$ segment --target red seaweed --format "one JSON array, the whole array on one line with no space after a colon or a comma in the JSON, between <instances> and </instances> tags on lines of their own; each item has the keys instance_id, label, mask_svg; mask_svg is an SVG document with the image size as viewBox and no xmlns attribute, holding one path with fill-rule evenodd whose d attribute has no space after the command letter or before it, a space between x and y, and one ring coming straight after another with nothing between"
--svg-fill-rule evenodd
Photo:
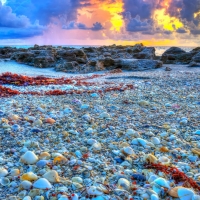
<instances>
[{"instance_id":1,"label":"red seaweed","mask_svg":"<svg viewBox=\"0 0 200 200\"><path fill-rule=\"evenodd\" d=\"M182 172L178 169L176 167L163 165L159 163L158 164L148 163L149 164L145 164L145 168L148 169L152 169L156 170L156 172L160 171L168 175L170 175L175 182L176 184L181 182L185 182L183 184L184 187L187 187L195 189L199 191L200 191L200 187L193 179L188 177L185 173Z\"/></svg>"}]
</instances>

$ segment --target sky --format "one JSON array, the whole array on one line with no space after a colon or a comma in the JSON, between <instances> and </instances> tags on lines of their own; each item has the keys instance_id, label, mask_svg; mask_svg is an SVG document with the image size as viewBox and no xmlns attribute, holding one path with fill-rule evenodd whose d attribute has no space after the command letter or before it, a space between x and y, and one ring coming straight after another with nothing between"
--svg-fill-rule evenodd
<instances>
[{"instance_id":1,"label":"sky","mask_svg":"<svg viewBox=\"0 0 200 200\"><path fill-rule=\"evenodd\" d=\"M152 46L195 46L200 45L200 0L0 0L0 45L8 44L9 45L29 45L36 44L45 45L49 44L56 45L109 45L113 44L122 45L130 45L141 42L145 45Z\"/></svg>"}]
</instances>

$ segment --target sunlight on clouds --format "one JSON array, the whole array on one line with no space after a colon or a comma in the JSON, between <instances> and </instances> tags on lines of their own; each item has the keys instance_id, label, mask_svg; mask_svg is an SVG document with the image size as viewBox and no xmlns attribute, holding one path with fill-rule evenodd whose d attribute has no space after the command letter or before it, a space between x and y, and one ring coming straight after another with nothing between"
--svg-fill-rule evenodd
<instances>
[{"instance_id":1,"label":"sunlight on clouds","mask_svg":"<svg viewBox=\"0 0 200 200\"><path fill-rule=\"evenodd\" d=\"M194 18L196 18L200 15L200 11L196 13L194 13Z\"/></svg>"},{"instance_id":2,"label":"sunlight on clouds","mask_svg":"<svg viewBox=\"0 0 200 200\"><path fill-rule=\"evenodd\" d=\"M163 8L164 9L159 9L155 10L154 15L154 19L157 21L158 25L164 26L162 27L166 30L173 31L176 29L184 27L183 26L182 22L177 18L176 17L172 17L168 14L165 13L165 9Z\"/></svg>"},{"instance_id":3,"label":"sunlight on clouds","mask_svg":"<svg viewBox=\"0 0 200 200\"><path fill-rule=\"evenodd\" d=\"M102 9L109 12L110 13L112 17L110 21L112 24L111 30L113 30L120 31L120 30L123 25L123 18L120 13L124 12L123 11L123 0L116 0L116 1L112 3L104 2L101 6Z\"/></svg>"}]
</instances>

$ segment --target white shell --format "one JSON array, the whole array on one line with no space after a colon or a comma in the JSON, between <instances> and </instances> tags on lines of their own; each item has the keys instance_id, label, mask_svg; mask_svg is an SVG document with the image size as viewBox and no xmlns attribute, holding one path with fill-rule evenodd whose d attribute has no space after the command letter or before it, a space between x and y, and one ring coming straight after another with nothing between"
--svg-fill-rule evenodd
<instances>
[{"instance_id":1,"label":"white shell","mask_svg":"<svg viewBox=\"0 0 200 200\"><path fill-rule=\"evenodd\" d=\"M4 168L0 168L0 177L5 177L8 173L8 171Z\"/></svg>"},{"instance_id":2,"label":"white shell","mask_svg":"<svg viewBox=\"0 0 200 200\"><path fill-rule=\"evenodd\" d=\"M152 143L155 145L159 145L160 143L160 139L156 137L152 137Z\"/></svg>"},{"instance_id":3,"label":"white shell","mask_svg":"<svg viewBox=\"0 0 200 200\"><path fill-rule=\"evenodd\" d=\"M118 185L120 189L121 188L125 190L129 190L131 185L129 181L128 180L124 178L120 178L118 181Z\"/></svg>"},{"instance_id":4,"label":"white shell","mask_svg":"<svg viewBox=\"0 0 200 200\"><path fill-rule=\"evenodd\" d=\"M194 197L194 192L191 190L187 188L182 188L178 189L178 192L177 192L180 199L181 200L192 200L193 195Z\"/></svg>"},{"instance_id":5,"label":"white shell","mask_svg":"<svg viewBox=\"0 0 200 200\"><path fill-rule=\"evenodd\" d=\"M11 176L18 176L20 173L19 169L12 169L10 172Z\"/></svg>"},{"instance_id":6,"label":"white shell","mask_svg":"<svg viewBox=\"0 0 200 200\"><path fill-rule=\"evenodd\" d=\"M81 183L83 183L83 179L80 177L73 177L72 180L72 182Z\"/></svg>"},{"instance_id":7,"label":"white shell","mask_svg":"<svg viewBox=\"0 0 200 200\"><path fill-rule=\"evenodd\" d=\"M21 160L20 161L26 164L34 164L38 161L38 157L36 156L34 152L30 151L28 151L23 155L21 156Z\"/></svg>"},{"instance_id":8,"label":"white shell","mask_svg":"<svg viewBox=\"0 0 200 200\"><path fill-rule=\"evenodd\" d=\"M87 142L87 144L92 146L95 142L96 143L98 142L94 139L88 139Z\"/></svg>"},{"instance_id":9,"label":"white shell","mask_svg":"<svg viewBox=\"0 0 200 200\"><path fill-rule=\"evenodd\" d=\"M29 181L23 181L20 185L26 190L30 189L32 187L32 183Z\"/></svg>"},{"instance_id":10,"label":"white shell","mask_svg":"<svg viewBox=\"0 0 200 200\"><path fill-rule=\"evenodd\" d=\"M106 112L104 112L100 114L100 118L107 119L105 118L110 118L110 115Z\"/></svg>"},{"instance_id":11,"label":"white shell","mask_svg":"<svg viewBox=\"0 0 200 200\"><path fill-rule=\"evenodd\" d=\"M22 191L18 194L18 196L21 200L22 199L27 195L27 191L26 190L24 190Z\"/></svg>"},{"instance_id":12,"label":"white shell","mask_svg":"<svg viewBox=\"0 0 200 200\"><path fill-rule=\"evenodd\" d=\"M87 191L88 195L94 195L98 196L103 195L103 192L99 190L98 189L97 187L93 186L92 186L88 188Z\"/></svg>"},{"instance_id":13,"label":"white shell","mask_svg":"<svg viewBox=\"0 0 200 200\"><path fill-rule=\"evenodd\" d=\"M1 178L0 179L0 183L2 186L6 186L10 184L10 180L8 178L4 177L3 177Z\"/></svg>"},{"instance_id":14,"label":"white shell","mask_svg":"<svg viewBox=\"0 0 200 200\"><path fill-rule=\"evenodd\" d=\"M58 200L69 200L69 199L66 195L62 195Z\"/></svg>"},{"instance_id":15,"label":"white shell","mask_svg":"<svg viewBox=\"0 0 200 200\"><path fill-rule=\"evenodd\" d=\"M170 159L169 158L165 156L162 156L158 158L159 162L160 162L165 165L168 165L170 163Z\"/></svg>"},{"instance_id":16,"label":"white shell","mask_svg":"<svg viewBox=\"0 0 200 200\"><path fill-rule=\"evenodd\" d=\"M157 186L164 187L169 189L170 187L169 183L167 182L168 181L163 178L157 178L156 181L155 179L153 183L157 184L155 185Z\"/></svg>"},{"instance_id":17,"label":"white shell","mask_svg":"<svg viewBox=\"0 0 200 200\"><path fill-rule=\"evenodd\" d=\"M52 183L56 183L60 182L60 179L58 174L57 171L53 170L46 172L43 176L43 178L47 179L48 181Z\"/></svg>"},{"instance_id":18,"label":"white shell","mask_svg":"<svg viewBox=\"0 0 200 200\"><path fill-rule=\"evenodd\" d=\"M130 147L124 147L123 150L126 154L130 155L134 154L134 152L132 148Z\"/></svg>"},{"instance_id":19,"label":"white shell","mask_svg":"<svg viewBox=\"0 0 200 200\"><path fill-rule=\"evenodd\" d=\"M52 186L48 180L44 178L41 178L39 179L35 182L33 183L33 187L40 189L51 189L52 187Z\"/></svg>"},{"instance_id":20,"label":"white shell","mask_svg":"<svg viewBox=\"0 0 200 200\"><path fill-rule=\"evenodd\" d=\"M92 149L96 151L100 151L101 149L101 144L98 142L97 142L92 145Z\"/></svg>"},{"instance_id":21,"label":"white shell","mask_svg":"<svg viewBox=\"0 0 200 200\"><path fill-rule=\"evenodd\" d=\"M22 199L25 200L32 200L32 198L30 196L26 196Z\"/></svg>"}]
</instances>

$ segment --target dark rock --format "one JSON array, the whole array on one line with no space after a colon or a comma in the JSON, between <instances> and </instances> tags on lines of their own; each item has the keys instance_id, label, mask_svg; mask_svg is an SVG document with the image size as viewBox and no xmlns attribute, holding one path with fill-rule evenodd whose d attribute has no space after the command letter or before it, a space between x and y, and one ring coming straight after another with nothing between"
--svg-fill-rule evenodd
<instances>
[{"instance_id":1,"label":"dark rock","mask_svg":"<svg viewBox=\"0 0 200 200\"><path fill-rule=\"evenodd\" d=\"M137 44L133 46L132 51L132 53L139 53L140 52L145 48L143 44L141 43L142 44Z\"/></svg>"},{"instance_id":2,"label":"dark rock","mask_svg":"<svg viewBox=\"0 0 200 200\"><path fill-rule=\"evenodd\" d=\"M34 58L33 61L35 67L43 68L52 67L54 66L54 62L55 62L54 58L50 56L38 56Z\"/></svg>"},{"instance_id":3,"label":"dark rock","mask_svg":"<svg viewBox=\"0 0 200 200\"><path fill-rule=\"evenodd\" d=\"M128 70L133 71L139 71L158 68L162 66L162 62L160 61L151 60L145 59L120 59L104 58L106 59L99 60L97 64L102 69L110 70L119 68L120 69Z\"/></svg>"},{"instance_id":4,"label":"dark rock","mask_svg":"<svg viewBox=\"0 0 200 200\"><path fill-rule=\"evenodd\" d=\"M192 58L193 57L195 53L193 52L186 52L180 48L176 47L171 47L171 48L164 52L161 58L161 61L163 61L163 63L168 64L189 64L191 62Z\"/></svg>"},{"instance_id":5,"label":"dark rock","mask_svg":"<svg viewBox=\"0 0 200 200\"><path fill-rule=\"evenodd\" d=\"M200 67L200 63L199 63L192 61L189 65L189 67Z\"/></svg>"},{"instance_id":6,"label":"dark rock","mask_svg":"<svg viewBox=\"0 0 200 200\"><path fill-rule=\"evenodd\" d=\"M80 67L78 63L74 61L73 62L69 62L64 61L60 62L60 63L56 65L55 69L56 71L69 72L78 72L80 71Z\"/></svg>"},{"instance_id":7,"label":"dark rock","mask_svg":"<svg viewBox=\"0 0 200 200\"><path fill-rule=\"evenodd\" d=\"M163 55L172 54L179 54L186 53L184 50L178 47L172 47L170 48L163 53Z\"/></svg>"},{"instance_id":8,"label":"dark rock","mask_svg":"<svg viewBox=\"0 0 200 200\"><path fill-rule=\"evenodd\" d=\"M200 63L200 52L198 53L197 54L193 56L192 61L199 63Z\"/></svg>"},{"instance_id":9,"label":"dark rock","mask_svg":"<svg viewBox=\"0 0 200 200\"><path fill-rule=\"evenodd\" d=\"M166 71L170 71L173 70L169 67L166 67L165 70Z\"/></svg>"},{"instance_id":10,"label":"dark rock","mask_svg":"<svg viewBox=\"0 0 200 200\"><path fill-rule=\"evenodd\" d=\"M133 54L133 58L140 59L153 59L151 60L155 59L156 55L155 54L155 48L153 47L148 47L144 48L141 52L137 53L135 53Z\"/></svg>"}]
</instances>

